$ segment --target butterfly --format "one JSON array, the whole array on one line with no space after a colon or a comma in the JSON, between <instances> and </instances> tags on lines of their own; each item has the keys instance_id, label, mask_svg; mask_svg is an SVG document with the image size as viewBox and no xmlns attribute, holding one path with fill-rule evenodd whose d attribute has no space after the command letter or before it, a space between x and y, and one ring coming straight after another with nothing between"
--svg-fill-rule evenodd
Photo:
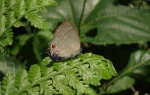
<instances>
[{"instance_id":1,"label":"butterfly","mask_svg":"<svg viewBox=\"0 0 150 95\"><path fill-rule=\"evenodd\" d=\"M77 29L75 28L71 22L67 21L65 22L64 22L56 29L52 38L52 41L50 43L48 48L50 56L52 59L53 60L60 60L65 59L71 57L73 57L81 53L80 39L78 33Z\"/></svg>"}]
</instances>

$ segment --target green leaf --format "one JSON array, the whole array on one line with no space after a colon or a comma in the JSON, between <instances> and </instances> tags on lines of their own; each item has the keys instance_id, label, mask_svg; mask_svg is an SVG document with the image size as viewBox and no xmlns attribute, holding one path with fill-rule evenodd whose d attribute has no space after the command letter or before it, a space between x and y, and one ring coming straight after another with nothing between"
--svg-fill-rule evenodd
<instances>
[{"instance_id":1,"label":"green leaf","mask_svg":"<svg viewBox=\"0 0 150 95\"><path fill-rule=\"evenodd\" d=\"M138 50L140 51L137 51L131 54L130 59L127 66L126 66L122 72L124 72L125 73L126 71L126 75L127 74L136 72L145 66L150 65L150 52L142 50Z\"/></svg>"},{"instance_id":2,"label":"green leaf","mask_svg":"<svg viewBox=\"0 0 150 95\"><path fill-rule=\"evenodd\" d=\"M55 6L59 4L54 0L37 0L37 4L41 6L47 6L51 5Z\"/></svg>"},{"instance_id":3,"label":"green leaf","mask_svg":"<svg viewBox=\"0 0 150 95\"><path fill-rule=\"evenodd\" d=\"M53 68L49 68L45 67L53 60L49 60L49 57L47 57L44 59L43 60L41 64L41 75L44 76L50 75L53 71L54 73Z\"/></svg>"},{"instance_id":4,"label":"green leaf","mask_svg":"<svg viewBox=\"0 0 150 95\"><path fill-rule=\"evenodd\" d=\"M2 87L2 92L0 92L0 94L5 95L17 95L15 93L18 91L16 90L14 85L15 83L14 75L13 75L9 73L7 74L6 75L3 80L2 83L4 85L0 86Z\"/></svg>"},{"instance_id":5,"label":"green leaf","mask_svg":"<svg viewBox=\"0 0 150 95\"><path fill-rule=\"evenodd\" d=\"M52 37L52 32L44 30L42 30L40 31L34 36L33 44L33 48L35 55L36 53L36 57L40 63L41 59L42 61L42 56L40 55L48 52L50 51L46 50L45 49L49 48L47 46L48 44L46 43L50 43L50 41Z\"/></svg>"},{"instance_id":6,"label":"green leaf","mask_svg":"<svg viewBox=\"0 0 150 95\"><path fill-rule=\"evenodd\" d=\"M1 11L0 16L4 13L5 9L6 11L5 4L5 0L1 0L0 3L0 13Z\"/></svg>"},{"instance_id":7,"label":"green leaf","mask_svg":"<svg viewBox=\"0 0 150 95\"><path fill-rule=\"evenodd\" d=\"M143 69L149 69L149 66L148 68L146 67L150 65L150 52L142 50L138 50L140 51L137 51L131 54L130 59L128 64L120 73L120 74L108 83L106 89L107 87L111 87L110 85L114 83L115 84L121 79L119 78L123 78L130 75L131 76L136 76L138 74L142 74L142 76L145 72L142 73ZM134 81L133 80L133 78L131 82L133 82L129 85L128 86L128 87L133 85Z\"/></svg>"},{"instance_id":8,"label":"green leaf","mask_svg":"<svg viewBox=\"0 0 150 95\"><path fill-rule=\"evenodd\" d=\"M41 83L40 82L41 88L41 90L46 94L44 95L49 95L58 94L58 93L54 88L52 85L52 81L50 80L46 81L45 81Z\"/></svg>"},{"instance_id":9,"label":"green leaf","mask_svg":"<svg viewBox=\"0 0 150 95\"><path fill-rule=\"evenodd\" d=\"M31 88L27 90L29 94L30 95L39 95L41 94L37 91L39 91L39 87L33 87L35 88Z\"/></svg>"},{"instance_id":10,"label":"green leaf","mask_svg":"<svg viewBox=\"0 0 150 95\"><path fill-rule=\"evenodd\" d=\"M14 7L15 2L16 3L15 1L17 0L5 0L5 3L7 7L8 5L10 9L13 5Z\"/></svg>"},{"instance_id":11,"label":"green leaf","mask_svg":"<svg viewBox=\"0 0 150 95\"><path fill-rule=\"evenodd\" d=\"M25 26L24 23L23 23L19 21L15 22L16 23L12 26L18 27L17 28L21 26Z\"/></svg>"},{"instance_id":12,"label":"green leaf","mask_svg":"<svg viewBox=\"0 0 150 95\"><path fill-rule=\"evenodd\" d=\"M68 86L67 87L67 83L66 85L64 81L65 81L65 75L58 75L56 76L52 79L53 81L53 85L56 89L57 91L58 89L59 93L66 95L72 95L73 94L73 90ZM55 80L55 81L54 82L54 80ZM58 81L59 81L59 82L58 83Z\"/></svg>"},{"instance_id":13,"label":"green leaf","mask_svg":"<svg viewBox=\"0 0 150 95\"><path fill-rule=\"evenodd\" d=\"M81 41L86 42L88 42L99 45L112 44L123 44L140 43L144 43L150 40L150 18L150 14L148 9L135 9L115 4L114 5L115 0L86 0L85 5L85 11L84 9L82 20L81 17L82 10L83 8L84 0L68 0L64 0L62 1L58 0L59 6L55 7L50 7L48 11L50 15L42 15L51 23L53 23L52 27L55 27L52 29L56 29L57 24L64 21L69 20L73 22L79 29ZM80 22L79 24L80 20L81 18L81 24ZM80 6L77 5L80 4Z\"/></svg>"},{"instance_id":14,"label":"green leaf","mask_svg":"<svg viewBox=\"0 0 150 95\"><path fill-rule=\"evenodd\" d=\"M14 13L15 11L15 15L18 19L19 18L25 14L25 0L18 0L15 7L15 10Z\"/></svg>"},{"instance_id":15,"label":"green leaf","mask_svg":"<svg viewBox=\"0 0 150 95\"><path fill-rule=\"evenodd\" d=\"M30 21L32 25L40 29L49 29L50 27L48 23L46 22L45 21L45 20L40 17L42 16L38 16L36 11L28 13L25 17L26 17L28 21Z\"/></svg>"},{"instance_id":16,"label":"green leaf","mask_svg":"<svg viewBox=\"0 0 150 95\"><path fill-rule=\"evenodd\" d=\"M4 54L5 52L6 54L5 48L7 45L11 45L13 41L12 36L13 38L13 32L11 30L12 26L19 27L24 25L23 21L21 21L21 19L26 17L28 21L30 21L32 25L33 25L38 28L43 29L48 29L50 28L48 23L43 19L39 16L37 14L39 11L44 12L40 9L45 9L46 6L52 5L56 5L57 3L53 0L38 0L40 1L34 0L2 0L0 2L0 34L0 53ZM38 3L41 2L41 4Z\"/></svg>"},{"instance_id":17,"label":"green leaf","mask_svg":"<svg viewBox=\"0 0 150 95\"><path fill-rule=\"evenodd\" d=\"M2 56L1 54L0 59L0 70L3 74L7 74L9 72L13 73L14 74L15 74L23 67L20 61L15 58L8 56L3 56L5 55Z\"/></svg>"},{"instance_id":18,"label":"green leaf","mask_svg":"<svg viewBox=\"0 0 150 95\"><path fill-rule=\"evenodd\" d=\"M91 59L95 59L94 60L90 60L90 58L89 59L85 59L84 61L86 62L86 61L90 63L91 69L95 71L97 75L98 73L99 77L99 78L108 79L110 79L112 76L109 75L116 75L117 74L115 70L114 69L113 65L112 65L111 61L107 60L105 60L105 58L101 56L98 57L102 60L99 60L97 57L97 55L93 55L91 58ZM100 62L98 63L102 63L101 64L97 66L96 64L92 64L96 62L95 61ZM91 55L87 53L87 55L85 55L86 57L91 56ZM99 69L100 68L102 69Z\"/></svg>"},{"instance_id":19,"label":"green leaf","mask_svg":"<svg viewBox=\"0 0 150 95\"><path fill-rule=\"evenodd\" d=\"M6 17L4 15L0 15L0 31L1 29L0 33L0 37L2 34L4 30L5 32L5 29L6 25L5 27Z\"/></svg>"},{"instance_id":20,"label":"green leaf","mask_svg":"<svg viewBox=\"0 0 150 95\"><path fill-rule=\"evenodd\" d=\"M28 83L28 78L26 70L22 69L21 71L17 73L15 81L16 82L15 85L16 88L21 91L27 88L29 84L30 85L29 81Z\"/></svg>"},{"instance_id":21,"label":"green leaf","mask_svg":"<svg viewBox=\"0 0 150 95\"><path fill-rule=\"evenodd\" d=\"M134 79L128 76L125 76L121 78L112 85L108 87L106 93L114 93L122 91L130 88L134 85L135 81Z\"/></svg>"},{"instance_id":22,"label":"green leaf","mask_svg":"<svg viewBox=\"0 0 150 95\"><path fill-rule=\"evenodd\" d=\"M15 22L14 11L10 11L9 13L8 11L7 18L7 26L10 26Z\"/></svg>"},{"instance_id":23,"label":"green leaf","mask_svg":"<svg viewBox=\"0 0 150 95\"><path fill-rule=\"evenodd\" d=\"M70 95L74 95L76 91L82 93L90 93L94 95L95 95L91 88L90 89L90 85L96 85L96 86L100 84L99 82L103 77L104 76L104 79L109 79L113 76L116 76L116 72L114 68L109 68L109 65L112 64L112 63L103 57L98 55L90 54L92 53L86 53L88 54L83 54L79 56L76 58L71 59L67 59L62 61L53 62L47 57L44 59L40 66L36 64L31 66L29 72L24 71L26 70L21 70L16 76L11 78L12 81L13 79L13 83L11 86L14 88L9 88L9 91L15 91L13 95L24 95L28 94L35 95L41 95L45 94L48 95L59 94ZM97 65L98 68L96 68L97 69L104 69L105 67L106 71L104 72L108 75L106 76L102 75L103 76L99 77L101 70L96 70L95 72L95 68L95 67L91 67L90 64L94 64ZM9 82L4 82L6 83L2 83L2 87L5 86L9 85ZM3 81L8 81L7 78L7 77L11 77L9 75L5 77ZM8 91L6 89L2 89L2 92L5 93ZM103 63L108 64L104 66L102 65L101 67L101 64L105 64ZM109 72L112 71L115 73L106 73L107 72ZM51 66L51 67L48 66L52 65ZM93 92L88 92L91 91Z\"/></svg>"},{"instance_id":24,"label":"green leaf","mask_svg":"<svg viewBox=\"0 0 150 95\"><path fill-rule=\"evenodd\" d=\"M37 6L36 2L39 0L26 0L26 10L30 10L36 7L37 7Z\"/></svg>"},{"instance_id":25,"label":"green leaf","mask_svg":"<svg viewBox=\"0 0 150 95\"><path fill-rule=\"evenodd\" d=\"M97 95L97 94L94 89L90 88L87 88L86 91L87 91L86 94L91 95Z\"/></svg>"},{"instance_id":26,"label":"green leaf","mask_svg":"<svg viewBox=\"0 0 150 95\"><path fill-rule=\"evenodd\" d=\"M4 47L8 45L11 45L13 40L12 41L13 34L14 33L10 31L12 30L5 32L5 34L1 36L0 41L0 54L3 53L4 53L3 50Z\"/></svg>"},{"instance_id":27,"label":"green leaf","mask_svg":"<svg viewBox=\"0 0 150 95\"><path fill-rule=\"evenodd\" d=\"M29 76L29 81L34 84L34 82L39 81L37 80L41 77L40 68L38 65L34 65L30 67Z\"/></svg>"},{"instance_id":28,"label":"green leaf","mask_svg":"<svg viewBox=\"0 0 150 95\"><path fill-rule=\"evenodd\" d=\"M132 9L128 7L120 6L116 6L107 2L111 0L106 0L98 3L95 7L87 16L84 20L82 26L83 24L83 28L81 28L81 36L83 39L83 41L86 41L91 42L95 44L123 44L138 43L145 42L150 40L150 30L149 26L150 24L148 21L150 20L149 17L150 15L148 11L144 10L140 10ZM91 33L96 35L91 36Z\"/></svg>"}]
</instances>

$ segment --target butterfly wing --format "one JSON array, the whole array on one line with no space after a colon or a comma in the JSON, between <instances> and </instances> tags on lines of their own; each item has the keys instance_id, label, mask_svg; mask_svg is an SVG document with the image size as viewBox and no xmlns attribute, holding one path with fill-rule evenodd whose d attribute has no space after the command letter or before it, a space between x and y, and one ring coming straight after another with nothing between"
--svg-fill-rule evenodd
<instances>
[{"instance_id":1,"label":"butterfly wing","mask_svg":"<svg viewBox=\"0 0 150 95\"><path fill-rule=\"evenodd\" d=\"M62 23L56 30L52 39L52 41L50 45L50 53L53 59L54 57L54 59L61 58L63 59L74 56L80 53L80 41L77 30L74 27L69 21L65 21L67 22ZM54 45L54 49L53 47Z\"/></svg>"}]
</instances>

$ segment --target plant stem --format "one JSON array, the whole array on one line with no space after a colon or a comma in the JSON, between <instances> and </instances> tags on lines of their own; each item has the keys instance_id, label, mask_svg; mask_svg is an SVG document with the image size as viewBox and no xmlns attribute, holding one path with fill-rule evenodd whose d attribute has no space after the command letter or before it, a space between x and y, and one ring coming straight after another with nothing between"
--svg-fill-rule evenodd
<instances>
[{"instance_id":1,"label":"plant stem","mask_svg":"<svg viewBox=\"0 0 150 95\"><path fill-rule=\"evenodd\" d=\"M116 77L107 84L106 87L107 88L112 84L118 80L120 78L126 75L127 75L136 69L140 67L143 67L141 66L149 62L150 62L150 58L149 60L142 62L134 66L129 68L124 68L126 69L122 70L118 77Z\"/></svg>"},{"instance_id":2,"label":"plant stem","mask_svg":"<svg viewBox=\"0 0 150 95\"><path fill-rule=\"evenodd\" d=\"M83 16L85 8L86 0L84 0L83 6L81 14L79 21L78 27L79 31L79 36L80 34L80 27Z\"/></svg>"}]
</instances>

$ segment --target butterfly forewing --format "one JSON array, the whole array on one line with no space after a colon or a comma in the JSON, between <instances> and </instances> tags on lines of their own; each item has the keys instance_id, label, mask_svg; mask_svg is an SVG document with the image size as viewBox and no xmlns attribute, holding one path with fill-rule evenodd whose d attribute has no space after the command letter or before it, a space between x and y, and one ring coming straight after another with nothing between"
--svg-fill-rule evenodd
<instances>
[{"instance_id":1,"label":"butterfly forewing","mask_svg":"<svg viewBox=\"0 0 150 95\"><path fill-rule=\"evenodd\" d=\"M74 56L80 53L80 41L77 30L75 28L69 21L65 21L67 22L62 23L56 30L52 39L52 43L51 41L49 48L50 48L50 53L52 58L55 57L53 58L57 57L55 58L61 58L63 59ZM53 48L54 47L56 48Z\"/></svg>"}]
</instances>

